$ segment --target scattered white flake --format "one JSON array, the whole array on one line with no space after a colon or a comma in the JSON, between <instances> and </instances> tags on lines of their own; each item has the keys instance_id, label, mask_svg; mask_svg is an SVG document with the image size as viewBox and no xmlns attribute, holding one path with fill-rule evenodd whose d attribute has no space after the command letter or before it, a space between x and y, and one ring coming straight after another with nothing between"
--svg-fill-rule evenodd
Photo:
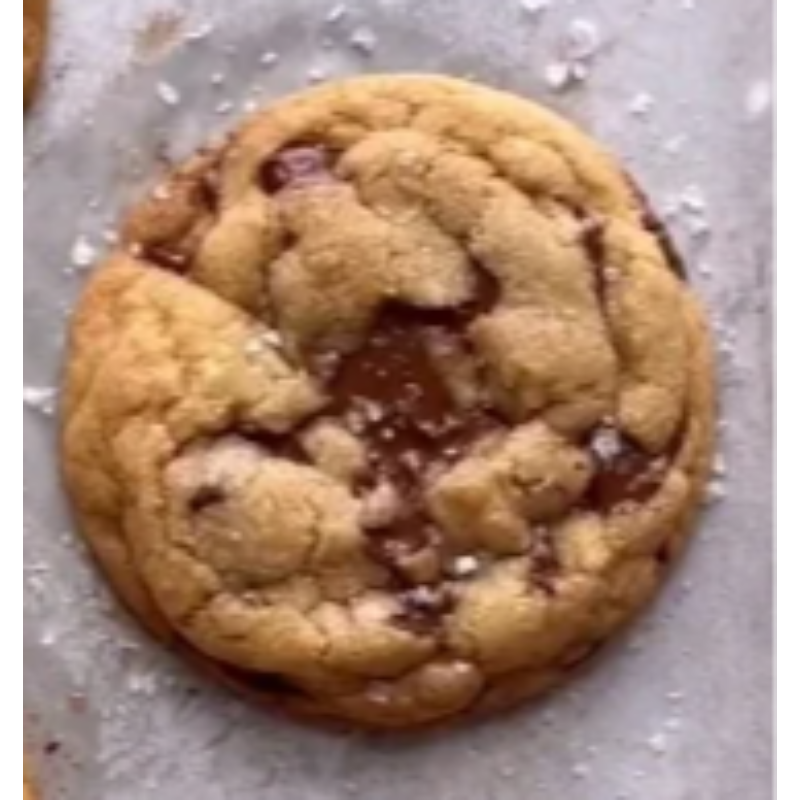
<instances>
[{"instance_id":1,"label":"scattered white flake","mask_svg":"<svg viewBox=\"0 0 800 800\"><path fill-rule=\"evenodd\" d=\"M654 754L660 758L666 756L669 751L669 744L667 738L664 734L657 734L648 741L648 747Z\"/></svg>"},{"instance_id":2,"label":"scattered white flake","mask_svg":"<svg viewBox=\"0 0 800 800\"><path fill-rule=\"evenodd\" d=\"M452 572L455 577L460 579L464 579L472 577L480 571L480 560L473 556L464 556L454 560L452 567Z\"/></svg>"},{"instance_id":3,"label":"scattered white flake","mask_svg":"<svg viewBox=\"0 0 800 800\"><path fill-rule=\"evenodd\" d=\"M307 77L310 84L320 84L325 82L330 79L330 74L326 69L319 67L314 67L309 70Z\"/></svg>"},{"instance_id":4,"label":"scattered white flake","mask_svg":"<svg viewBox=\"0 0 800 800\"><path fill-rule=\"evenodd\" d=\"M158 682L155 673L147 673L133 674L128 679L128 688L131 694L150 697L154 696L158 687Z\"/></svg>"},{"instance_id":5,"label":"scattered white flake","mask_svg":"<svg viewBox=\"0 0 800 800\"><path fill-rule=\"evenodd\" d=\"M706 504L709 506L713 506L725 501L728 497L728 490L727 485L724 481L717 480L710 482L706 495Z\"/></svg>"},{"instance_id":6,"label":"scattered white flake","mask_svg":"<svg viewBox=\"0 0 800 800\"><path fill-rule=\"evenodd\" d=\"M574 72L573 65L562 61L550 64L547 68L545 76L549 88L554 91L561 92L570 88L575 84L580 82Z\"/></svg>"},{"instance_id":7,"label":"scattered white flake","mask_svg":"<svg viewBox=\"0 0 800 800\"><path fill-rule=\"evenodd\" d=\"M256 100L251 99L244 102L242 107L244 114L253 114L257 112L260 106Z\"/></svg>"},{"instance_id":8,"label":"scattered white flake","mask_svg":"<svg viewBox=\"0 0 800 800\"><path fill-rule=\"evenodd\" d=\"M234 106L233 102L229 101L225 101L220 103L215 110L217 115L221 116L225 116L230 114L234 110Z\"/></svg>"},{"instance_id":9,"label":"scattered white flake","mask_svg":"<svg viewBox=\"0 0 800 800\"><path fill-rule=\"evenodd\" d=\"M352 48L361 54L368 57L374 55L379 42L377 34L371 29L363 26L355 31L350 40Z\"/></svg>"},{"instance_id":10,"label":"scattered white flake","mask_svg":"<svg viewBox=\"0 0 800 800\"><path fill-rule=\"evenodd\" d=\"M719 455L715 460L713 467L715 477L723 479L728 477L729 473L729 469L727 461L723 455Z\"/></svg>"},{"instance_id":11,"label":"scattered white flake","mask_svg":"<svg viewBox=\"0 0 800 800\"><path fill-rule=\"evenodd\" d=\"M502 778L509 780L516 778L518 774L517 768L511 765L505 765L500 768L499 773Z\"/></svg>"},{"instance_id":12,"label":"scattered white flake","mask_svg":"<svg viewBox=\"0 0 800 800\"><path fill-rule=\"evenodd\" d=\"M708 202L702 190L696 186L689 186L680 195L672 197L665 205L665 217L669 220L679 222L694 239L706 239L712 230L708 215Z\"/></svg>"},{"instance_id":13,"label":"scattered white flake","mask_svg":"<svg viewBox=\"0 0 800 800\"><path fill-rule=\"evenodd\" d=\"M671 733L678 733L682 731L684 727L684 722L681 718L675 717L668 720L665 725L666 730Z\"/></svg>"},{"instance_id":14,"label":"scattered white flake","mask_svg":"<svg viewBox=\"0 0 800 800\"><path fill-rule=\"evenodd\" d=\"M572 774L575 779L579 781L584 781L590 778L592 774L592 771L590 766L586 764L578 764L572 769Z\"/></svg>"},{"instance_id":15,"label":"scattered white flake","mask_svg":"<svg viewBox=\"0 0 800 800\"><path fill-rule=\"evenodd\" d=\"M261 337L264 342L276 349L281 349L284 345L284 341L282 335L278 331L270 329L264 332Z\"/></svg>"},{"instance_id":16,"label":"scattered white flake","mask_svg":"<svg viewBox=\"0 0 800 800\"><path fill-rule=\"evenodd\" d=\"M266 330L255 337L248 342L245 347L245 351L247 355L256 357L265 355L275 350L281 350L284 346L284 340L282 336L278 331L272 330Z\"/></svg>"},{"instance_id":17,"label":"scattered white flake","mask_svg":"<svg viewBox=\"0 0 800 800\"><path fill-rule=\"evenodd\" d=\"M584 63L592 61L597 56L602 44L602 39L599 28L594 22L584 19L579 19L571 23L564 42L564 58L570 63Z\"/></svg>"},{"instance_id":18,"label":"scattered white flake","mask_svg":"<svg viewBox=\"0 0 800 800\"><path fill-rule=\"evenodd\" d=\"M548 66L545 77L549 86L553 91L562 92L587 81L591 74L591 66L602 45L602 38L596 24L588 20L578 19L571 24L560 46L560 58Z\"/></svg>"},{"instance_id":19,"label":"scattered white flake","mask_svg":"<svg viewBox=\"0 0 800 800\"><path fill-rule=\"evenodd\" d=\"M617 460L624 452L624 445L620 432L613 428L604 428L597 433L593 438L591 444L591 449L594 456L602 463L611 463Z\"/></svg>"},{"instance_id":20,"label":"scattered white flake","mask_svg":"<svg viewBox=\"0 0 800 800\"><path fill-rule=\"evenodd\" d=\"M213 86L217 87L221 87L225 84L226 80L226 75L223 73L216 73L211 76L210 81Z\"/></svg>"},{"instance_id":21,"label":"scattered white flake","mask_svg":"<svg viewBox=\"0 0 800 800\"><path fill-rule=\"evenodd\" d=\"M651 115L655 107L655 100L653 96L647 93L640 93L633 98L629 106L629 110L632 115L639 118L645 118Z\"/></svg>"},{"instance_id":22,"label":"scattered white flake","mask_svg":"<svg viewBox=\"0 0 800 800\"><path fill-rule=\"evenodd\" d=\"M698 186L691 186L686 189L681 197L681 205L687 211L693 213L702 214L707 211L707 202L703 192Z\"/></svg>"},{"instance_id":23,"label":"scattered white flake","mask_svg":"<svg viewBox=\"0 0 800 800\"><path fill-rule=\"evenodd\" d=\"M668 139L664 143L664 152L668 155L676 157L682 154L688 142L687 136L683 135L675 136Z\"/></svg>"},{"instance_id":24,"label":"scattered white flake","mask_svg":"<svg viewBox=\"0 0 800 800\"><path fill-rule=\"evenodd\" d=\"M772 109L774 102L774 89L771 83L767 81L758 81L749 88L746 99L746 110L749 117L754 120L758 120L769 114Z\"/></svg>"},{"instance_id":25,"label":"scattered white flake","mask_svg":"<svg viewBox=\"0 0 800 800\"><path fill-rule=\"evenodd\" d=\"M272 68L276 66L280 61L280 57L277 53L273 52L268 52L263 55L260 60L261 65L268 68Z\"/></svg>"},{"instance_id":26,"label":"scattered white flake","mask_svg":"<svg viewBox=\"0 0 800 800\"><path fill-rule=\"evenodd\" d=\"M419 609L430 609L434 610L440 607L442 596L437 590L429 586L423 586L411 590L407 596L410 602Z\"/></svg>"},{"instance_id":27,"label":"scattered white flake","mask_svg":"<svg viewBox=\"0 0 800 800\"><path fill-rule=\"evenodd\" d=\"M113 247L119 244L120 239L120 235L117 230L111 229L110 228L103 232L102 237L104 242L108 245Z\"/></svg>"},{"instance_id":28,"label":"scattered white flake","mask_svg":"<svg viewBox=\"0 0 800 800\"><path fill-rule=\"evenodd\" d=\"M58 399L58 394L57 390L53 388L31 387L23 387L23 405L30 410L48 417L52 417L55 413Z\"/></svg>"},{"instance_id":29,"label":"scattered white flake","mask_svg":"<svg viewBox=\"0 0 800 800\"><path fill-rule=\"evenodd\" d=\"M697 8L697 0L682 0L682 8L686 11L695 11Z\"/></svg>"},{"instance_id":30,"label":"scattered white flake","mask_svg":"<svg viewBox=\"0 0 800 800\"><path fill-rule=\"evenodd\" d=\"M96 262L98 254L96 248L84 237L79 237L74 244L71 253L71 262L73 267L78 270L83 270L91 268Z\"/></svg>"},{"instance_id":31,"label":"scattered white flake","mask_svg":"<svg viewBox=\"0 0 800 800\"><path fill-rule=\"evenodd\" d=\"M370 401L364 401L361 405L364 415L367 421L374 425L382 422L386 417L386 410L378 403Z\"/></svg>"},{"instance_id":32,"label":"scattered white flake","mask_svg":"<svg viewBox=\"0 0 800 800\"><path fill-rule=\"evenodd\" d=\"M152 198L159 202L167 202L171 200L173 196L168 184L161 184L154 189L152 193Z\"/></svg>"},{"instance_id":33,"label":"scattered white flake","mask_svg":"<svg viewBox=\"0 0 800 800\"><path fill-rule=\"evenodd\" d=\"M214 33L215 29L214 25L210 22L192 31L188 32L185 36L186 41L191 42L199 42L207 39Z\"/></svg>"},{"instance_id":34,"label":"scattered white flake","mask_svg":"<svg viewBox=\"0 0 800 800\"><path fill-rule=\"evenodd\" d=\"M157 93L160 100L166 105L170 107L175 107L179 105L181 101L181 96L178 90L172 85L165 82L160 82L157 87Z\"/></svg>"},{"instance_id":35,"label":"scattered white flake","mask_svg":"<svg viewBox=\"0 0 800 800\"><path fill-rule=\"evenodd\" d=\"M536 19L540 18L552 7L552 0L520 0L520 7L525 13Z\"/></svg>"},{"instance_id":36,"label":"scattered white flake","mask_svg":"<svg viewBox=\"0 0 800 800\"><path fill-rule=\"evenodd\" d=\"M330 24L335 24L345 19L348 13L347 7L343 4L339 4L330 10L326 17L326 22Z\"/></svg>"},{"instance_id":37,"label":"scattered white flake","mask_svg":"<svg viewBox=\"0 0 800 800\"><path fill-rule=\"evenodd\" d=\"M46 629L41 635L40 640L41 645L46 648L50 648L54 647L58 640L58 638L54 631L50 629Z\"/></svg>"},{"instance_id":38,"label":"scattered white flake","mask_svg":"<svg viewBox=\"0 0 800 800\"><path fill-rule=\"evenodd\" d=\"M579 84L587 82L591 74L589 65L584 62L577 62L572 65L572 73L574 82Z\"/></svg>"}]
</instances>

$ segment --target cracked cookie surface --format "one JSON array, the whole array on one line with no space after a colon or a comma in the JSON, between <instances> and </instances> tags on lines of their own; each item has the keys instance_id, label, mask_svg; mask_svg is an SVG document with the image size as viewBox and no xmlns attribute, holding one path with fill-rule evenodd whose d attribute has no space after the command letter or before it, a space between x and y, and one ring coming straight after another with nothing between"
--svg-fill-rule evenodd
<instances>
[{"instance_id":1,"label":"cracked cookie surface","mask_svg":"<svg viewBox=\"0 0 800 800\"><path fill-rule=\"evenodd\" d=\"M165 181L129 218L120 248L92 279L75 317L66 379L63 450L66 478L84 532L118 592L148 626L231 685L296 712L387 728L415 727L517 704L562 682L647 604L690 535L707 481L714 444L715 396L710 340L703 314L680 274L679 260L630 179L609 156L572 126L532 103L470 84L434 77L377 77L319 88L255 115L221 146L203 152Z\"/></svg>"}]
</instances>

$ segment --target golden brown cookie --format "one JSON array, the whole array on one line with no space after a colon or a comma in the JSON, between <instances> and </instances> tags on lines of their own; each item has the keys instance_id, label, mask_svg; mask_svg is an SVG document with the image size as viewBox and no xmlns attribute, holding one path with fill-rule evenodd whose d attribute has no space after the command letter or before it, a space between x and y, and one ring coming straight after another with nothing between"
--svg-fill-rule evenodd
<instances>
[{"instance_id":1,"label":"golden brown cookie","mask_svg":"<svg viewBox=\"0 0 800 800\"><path fill-rule=\"evenodd\" d=\"M517 704L566 679L650 601L689 535L702 501L714 445L715 389L708 329L667 238L628 177L607 153L571 125L530 102L466 83L435 77L375 77L316 89L258 114L218 149L206 151L167 180L129 219L121 247L94 276L75 317L65 388L63 453L66 476L83 531L117 590L146 624L230 684L293 711L380 727L414 727Z\"/></svg>"},{"instance_id":2,"label":"golden brown cookie","mask_svg":"<svg viewBox=\"0 0 800 800\"><path fill-rule=\"evenodd\" d=\"M45 47L48 22L49 0L24 0L24 85L23 92L24 107L28 106L33 96L41 69Z\"/></svg>"}]
</instances>

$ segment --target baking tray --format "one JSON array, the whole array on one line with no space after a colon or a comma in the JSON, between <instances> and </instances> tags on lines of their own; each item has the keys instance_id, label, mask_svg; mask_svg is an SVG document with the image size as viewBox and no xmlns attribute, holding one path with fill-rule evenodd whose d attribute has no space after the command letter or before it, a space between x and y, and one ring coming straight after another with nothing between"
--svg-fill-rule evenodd
<instances>
[{"instance_id":1,"label":"baking tray","mask_svg":"<svg viewBox=\"0 0 800 800\"><path fill-rule=\"evenodd\" d=\"M24 126L24 689L25 733L49 800L545 800L766 800L772 796L772 375L772 7L764 0L616 0L612 2L509 0L206 1L118 0L113 3L59 0L49 85L34 117ZM95 253L101 251L120 209L147 188L167 162L185 155L252 105L327 78L385 70L439 71L469 76L543 100L578 120L620 152L649 188L688 256L694 280L712 308L719 336L724 387L724 445L703 535L655 610L568 690L519 713L458 731L409 740L323 733L256 711L198 678L145 638L109 597L74 534L57 476L51 388L57 384L66 317Z\"/></svg>"}]
</instances>

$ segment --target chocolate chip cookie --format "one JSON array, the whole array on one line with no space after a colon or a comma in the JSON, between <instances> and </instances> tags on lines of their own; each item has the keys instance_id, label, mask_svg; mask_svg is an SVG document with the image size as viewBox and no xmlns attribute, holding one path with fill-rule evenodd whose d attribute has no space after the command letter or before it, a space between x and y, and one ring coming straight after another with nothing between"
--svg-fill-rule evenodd
<instances>
[{"instance_id":1,"label":"chocolate chip cookie","mask_svg":"<svg viewBox=\"0 0 800 800\"><path fill-rule=\"evenodd\" d=\"M23 18L24 22L24 47L23 96L24 108L28 106L33 96L41 69L45 46L49 0L24 0Z\"/></svg>"},{"instance_id":2,"label":"chocolate chip cookie","mask_svg":"<svg viewBox=\"0 0 800 800\"><path fill-rule=\"evenodd\" d=\"M606 152L562 119L530 102L467 83L436 77L374 77L316 89L255 115L222 145L203 152L160 185L128 219L120 247L93 277L75 317L65 388L63 454L66 477L82 528L114 586L145 624L230 685L293 711L386 729L421 726L518 704L565 680L649 602L691 534L710 470L715 432L715 384L708 329L672 246L630 178Z\"/></svg>"}]
</instances>

